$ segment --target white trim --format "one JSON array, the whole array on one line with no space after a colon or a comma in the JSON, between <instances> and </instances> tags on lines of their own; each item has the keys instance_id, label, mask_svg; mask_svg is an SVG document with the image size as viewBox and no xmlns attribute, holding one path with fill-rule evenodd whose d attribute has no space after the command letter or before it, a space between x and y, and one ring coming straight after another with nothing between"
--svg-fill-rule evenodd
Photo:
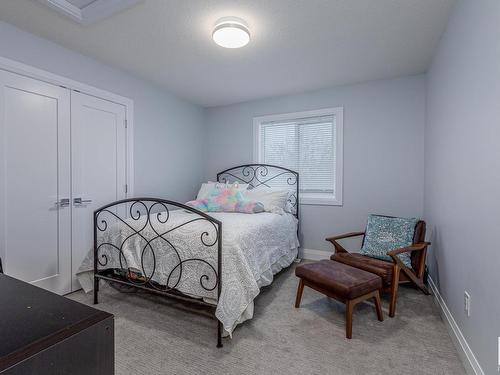
<instances>
[{"instance_id":1,"label":"white trim","mask_svg":"<svg viewBox=\"0 0 500 375\"><path fill-rule=\"evenodd\" d=\"M471 349L452 315L434 282L429 275L428 280L429 286L434 296L435 302L440 309L440 312L446 325L453 342L458 352L468 375L485 375L477 359ZM323 250L305 249L301 249L300 253L302 259L304 259L316 261L329 258L333 252Z\"/></svg>"},{"instance_id":2,"label":"white trim","mask_svg":"<svg viewBox=\"0 0 500 375\"><path fill-rule=\"evenodd\" d=\"M261 157L260 136L261 138L261 125L263 122L278 121L309 117L334 115L336 119L336 145L335 149L336 155L336 176L335 197L326 195L321 195L301 193L300 204L305 205L322 205L343 206L343 111L343 107L335 107L316 110L303 111L290 113L269 115L253 117L253 159L256 164L262 162Z\"/></svg>"},{"instance_id":3,"label":"white trim","mask_svg":"<svg viewBox=\"0 0 500 375\"><path fill-rule=\"evenodd\" d=\"M71 79L66 77L51 73L47 71L33 67L23 63L0 56L0 69L6 70L18 74L37 79L42 81L78 91L123 105L133 105L133 101L129 98L118 95Z\"/></svg>"},{"instance_id":4,"label":"white trim","mask_svg":"<svg viewBox=\"0 0 500 375\"><path fill-rule=\"evenodd\" d=\"M433 294L435 302L440 309L440 312L446 325L453 342L458 352L466 371L470 375L485 375L476 357L472 351L460 329L447 306L439 291L431 277L429 275L428 280L429 286ZM318 260L327 259L331 256L332 252L323 250L305 249L301 249L300 253L303 260L304 259L318 261Z\"/></svg>"},{"instance_id":5,"label":"white trim","mask_svg":"<svg viewBox=\"0 0 500 375\"><path fill-rule=\"evenodd\" d=\"M39 2L48 6L53 9L57 10L58 12L63 14L80 23L83 23L82 14L81 9L75 6L69 2L65 0L39 0Z\"/></svg>"},{"instance_id":6,"label":"white trim","mask_svg":"<svg viewBox=\"0 0 500 375\"><path fill-rule=\"evenodd\" d=\"M126 196L128 198L134 196L135 186L134 153L134 115L133 100L131 106L126 105L126 145L127 162L126 173L126 185L127 183Z\"/></svg>"},{"instance_id":7,"label":"white trim","mask_svg":"<svg viewBox=\"0 0 500 375\"><path fill-rule=\"evenodd\" d=\"M446 324L448 330L465 368L467 373L471 375L483 375L485 374L460 329L441 295L432 278L429 275L428 282L429 286L434 295L435 301L438 306Z\"/></svg>"},{"instance_id":8,"label":"white trim","mask_svg":"<svg viewBox=\"0 0 500 375\"><path fill-rule=\"evenodd\" d=\"M305 205L323 205L342 206L342 201L336 198L331 195L327 194L321 195L323 194L305 193L300 193L300 204Z\"/></svg>"},{"instance_id":9,"label":"white trim","mask_svg":"<svg viewBox=\"0 0 500 375\"><path fill-rule=\"evenodd\" d=\"M5 58L0 56L0 69L62 87L116 103L126 106L127 132L127 140L126 144L127 152L127 178L128 192L127 197L134 196L134 107L134 103L132 99L115 94L80 82L39 69L11 59Z\"/></svg>"},{"instance_id":10,"label":"white trim","mask_svg":"<svg viewBox=\"0 0 500 375\"><path fill-rule=\"evenodd\" d=\"M69 17L74 21L86 26L101 20L132 6L142 0L96 0L82 8L77 7L66 0L37 0L60 13Z\"/></svg>"},{"instance_id":11,"label":"white trim","mask_svg":"<svg viewBox=\"0 0 500 375\"><path fill-rule=\"evenodd\" d=\"M291 119L320 116L326 116L338 113L336 112L343 109L343 107L334 107L330 108L327 108L315 110L302 111L280 114L274 114L254 117L254 124L256 119L258 122L281 121Z\"/></svg>"},{"instance_id":12,"label":"white trim","mask_svg":"<svg viewBox=\"0 0 500 375\"><path fill-rule=\"evenodd\" d=\"M336 205L343 206L343 153L343 143L344 136L343 132L344 124L343 114L344 112L343 107L336 108L336 129L337 133L336 142L337 140L336 149L336 184L335 188L336 198Z\"/></svg>"},{"instance_id":13,"label":"white trim","mask_svg":"<svg viewBox=\"0 0 500 375\"><path fill-rule=\"evenodd\" d=\"M300 254L302 259L312 260L316 261L325 259L329 259L332 254L332 252L323 250L307 249L304 248L299 251Z\"/></svg>"}]
</instances>

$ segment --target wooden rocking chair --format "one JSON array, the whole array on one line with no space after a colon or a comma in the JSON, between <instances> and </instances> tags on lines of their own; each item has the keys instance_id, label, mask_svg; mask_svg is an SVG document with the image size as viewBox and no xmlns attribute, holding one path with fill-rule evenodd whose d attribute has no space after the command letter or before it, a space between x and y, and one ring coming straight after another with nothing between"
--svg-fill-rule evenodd
<instances>
[{"instance_id":1,"label":"wooden rocking chair","mask_svg":"<svg viewBox=\"0 0 500 375\"><path fill-rule=\"evenodd\" d=\"M392 262L378 259L356 253L349 253L337 240L359 236L363 236L364 241L365 232L354 232L327 238L325 239L332 243L335 250L330 259L376 274L382 278L383 284L383 290L390 293L390 299L389 316L394 317L395 313L398 287L400 283L414 283L424 294L429 295L430 293L424 283L424 277L427 248L430 243L425 241L426 225L424 221L419 221L416 226L413 238L413 245L392 250L387 253L392 259ZM402 253L410 253L411 261L411 268L406 266L397 255Z\"/></svg>"}]
</instances>

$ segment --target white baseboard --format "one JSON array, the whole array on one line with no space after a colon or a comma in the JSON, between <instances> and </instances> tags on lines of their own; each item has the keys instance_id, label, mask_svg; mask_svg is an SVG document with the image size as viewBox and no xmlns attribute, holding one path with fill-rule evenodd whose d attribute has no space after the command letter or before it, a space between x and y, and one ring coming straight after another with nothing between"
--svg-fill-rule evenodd
<instances>
[{"instance_id":1,"label":"white baseboard","mask_svg":"<svg viewBox=\"0 0 500 375\"><path fill-rule=\"evenodd\" d=\"M322 250L306 249L304 248L300 250L300 255L303 259L312 260L316 261L324 259L329 259L333 252L329 251Z\"/></svg>"},{"instance_id":2,"label":"white baseboard","mask_svg":"<svg viewBox=\"0 0 500 375\"><path fill-rule=\"evenodd\" d=\"M435 284L431 277L429 275L428 282L429 286L433 293L436 303L440 309L440 312L444 320L453 342L465 367L466 371L469 375L485 375L485 374L457 324ZM331 256L332 252L323 250L307 249L301 249L301 258L309 260L318 260L327 259Z\"/></svg>"},{"instance_id":3,"label":"white baseboard","mask_svg":"<svg viewBox=\"0 0 500 375\"><path fill-rule=\"evenodd\" d=\"M428 282L429 286L433 293L435 300L441 311L440 311L446 324L451 337L467 372L470 375L483 375L485 374L460 329L447 306L439 291L431 277L429 275Z\"/></svg>"}]
</instances>

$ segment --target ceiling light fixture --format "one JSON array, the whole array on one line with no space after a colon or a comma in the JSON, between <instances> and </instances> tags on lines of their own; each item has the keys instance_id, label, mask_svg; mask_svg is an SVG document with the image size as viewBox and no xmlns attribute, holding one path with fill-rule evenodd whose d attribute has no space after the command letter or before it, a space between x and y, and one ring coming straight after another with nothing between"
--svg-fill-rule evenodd
<instances>
[{"instance_id":1,"label":"ceiling light fixture","mask_svg":"<svg viewBox=\"0 0 500 375\"><path fill-rule=\"evenodd\" d=\"M250 34L248 26L244 20L236 17L225 17L218 20L215 25L212 35L212 37L215 43L225 48L241 48L250 42Z\"/></svg>"}]
</instances>

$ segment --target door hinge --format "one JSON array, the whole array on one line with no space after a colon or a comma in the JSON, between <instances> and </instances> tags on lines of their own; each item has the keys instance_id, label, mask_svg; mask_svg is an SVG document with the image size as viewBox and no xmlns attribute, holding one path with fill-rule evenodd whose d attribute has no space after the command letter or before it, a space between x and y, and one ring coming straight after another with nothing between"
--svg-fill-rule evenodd
<instances>
[{"instance_id":1,"label":"door hinge","mask_svg":"<svg viewBox=\"0 0 500 375\"><path fill-rule=\"evenodd\" d=\"M128 126L128 122L125 118L125 127L127 130Z\"/></svg>"},{"instance_id":2,"label":"door hinge","mask_svg":"<svg viewBox=\"0 0 500 375\"><path fill-rule=\"evenodd\" d=\"M127 195L128 191L128 184L125 184L125 192Z\"/></svg>"}]
</instances>

